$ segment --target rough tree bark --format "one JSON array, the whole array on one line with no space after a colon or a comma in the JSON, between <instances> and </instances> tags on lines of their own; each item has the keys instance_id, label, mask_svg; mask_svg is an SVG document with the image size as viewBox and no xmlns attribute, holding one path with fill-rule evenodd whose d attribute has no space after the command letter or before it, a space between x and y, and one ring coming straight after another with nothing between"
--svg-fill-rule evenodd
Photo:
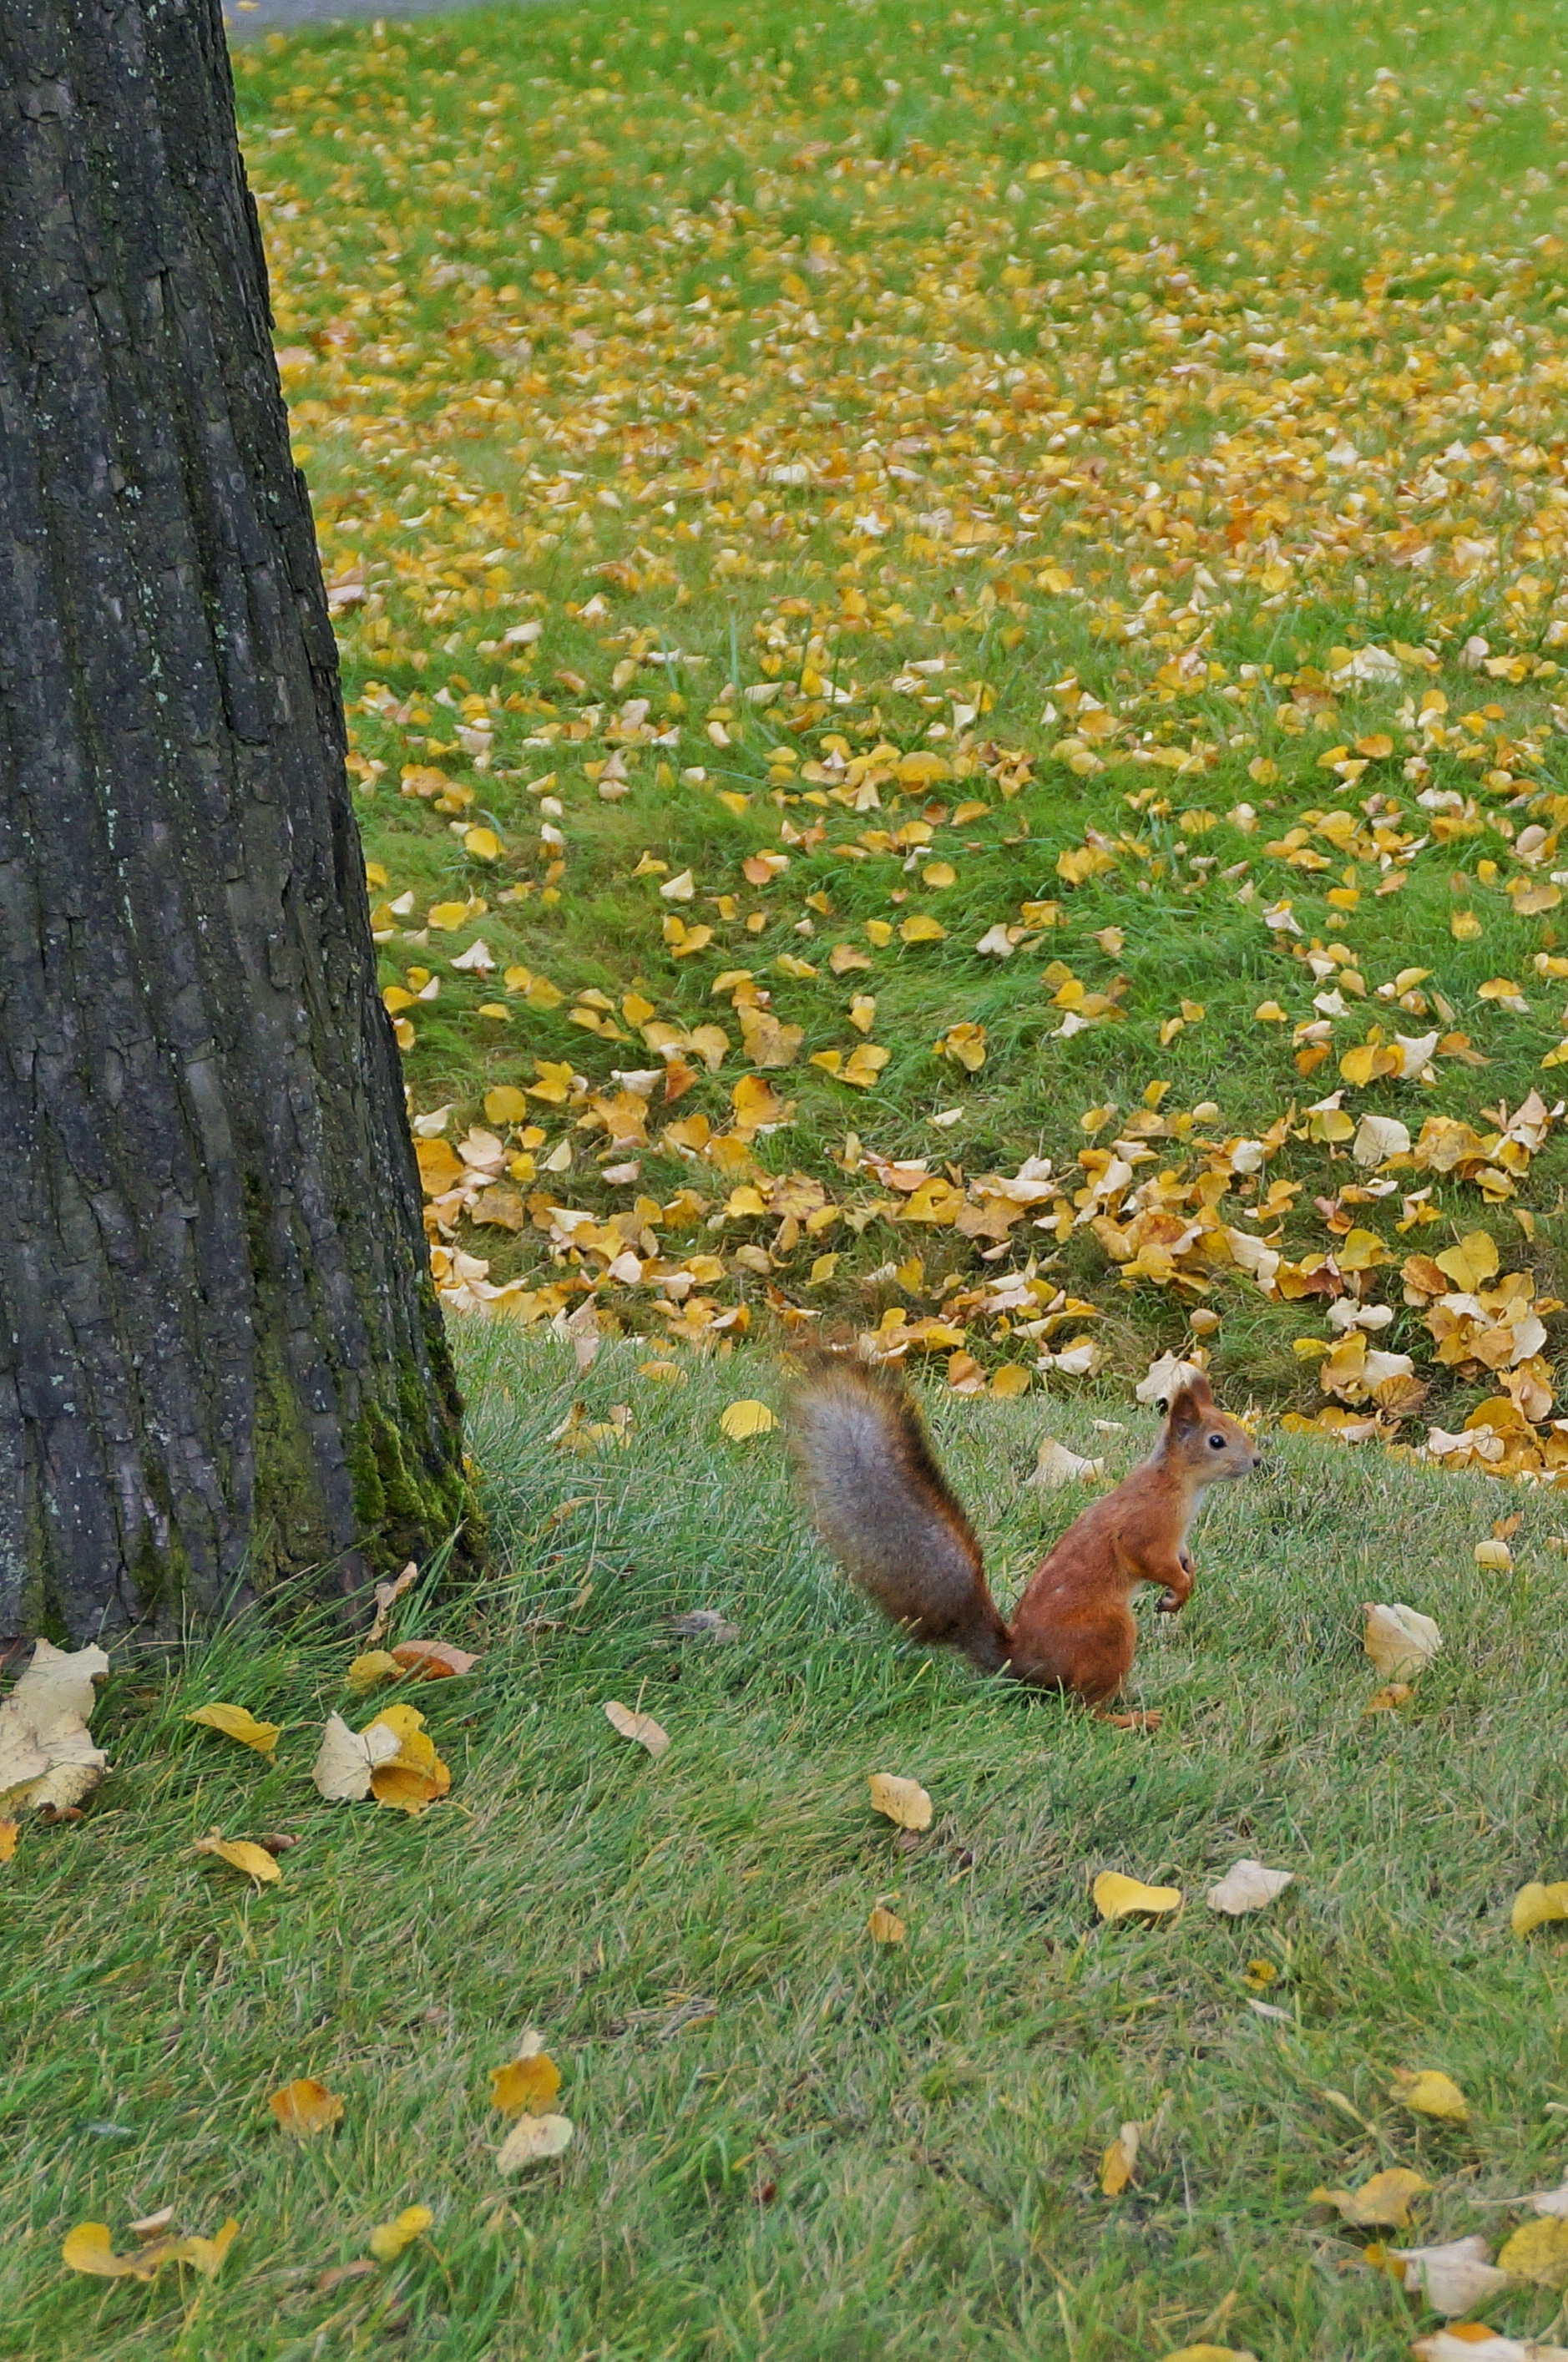
<instances>
[{"instance_id":1,"label":"rough tree bark","mask_svg":"<svg viewBox=\"0 0 1568 2362\"><path fill-rule=\"evenodd\" d=\"M425 1549L469 1514L457 1395L430 1280L396 1049L377 990L359 845L347 785L337 662L304 483L293 464L271 345L262 241L240 160L219 0L0 0L0 1637L44 1629L78 1640L134 1624L168 1633L314 1567L320 1588L354 1590L379 1563Z\"/></svg>"}]
</instances>

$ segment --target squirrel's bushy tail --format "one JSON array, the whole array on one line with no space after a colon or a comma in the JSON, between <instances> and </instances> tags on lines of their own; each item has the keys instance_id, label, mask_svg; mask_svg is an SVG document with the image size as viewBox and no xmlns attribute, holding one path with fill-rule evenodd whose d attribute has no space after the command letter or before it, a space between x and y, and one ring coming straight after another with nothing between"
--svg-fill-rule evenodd
<instances>
[{"instance_id":1,"label":"squirrel's bushy tail","mask_svg":"<svg viewBox=\"0 0 1568 2362\"><path fill-rule=\"evenodd\" d=\"M1001 1670L1009 1656L1009 1634L988 1589L979 1542L935 1460L921 1413L898 1377L851 1359L814 1355L792 1396L789 1426L790 1441L822 1538L855 1582L886 1615L924 1642L955 1646L985 1671Z\"/></svg>"}]
</instances>

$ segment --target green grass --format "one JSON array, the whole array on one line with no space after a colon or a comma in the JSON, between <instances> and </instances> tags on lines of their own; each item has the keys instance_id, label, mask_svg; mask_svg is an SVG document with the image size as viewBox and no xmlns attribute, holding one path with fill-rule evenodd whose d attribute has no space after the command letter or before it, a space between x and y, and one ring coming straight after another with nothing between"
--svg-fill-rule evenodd
<instances>
[{"instance_id":1,"label":"green grass","mask_svg":"<svg viewBox=\"0 0 1568 2362\"><path fill-rule=\"evenodd\" d=\"M240 109L269 240L286 378L330 577L364 591L339 621L387 985L438 993L403 1011L414 1102L460 1137L491 1087L530 1082L539 1057L570 1063L590 1090L508 1133L530 1193L604 1216L702 1187L721 1276L699 1289L767 1323L774 1302L864 1321L868 1274L922 1251L928 1310L949 1278L979 1275L978 1242L900 1229L873 1186L837 1164L846 1139L982 1174L1043 1153L1076 1188L1083 1112L1167 1082L1170 1109L1214 1103L1220 1136L1255 1132L1329 1090L1370 1022L1466 1035L1484 1067L1440 1055L1430 1081L1353 1085L1345 1103L1409 1120L1520 1102L1559 1039L1561 905L1517 913L1518 834L1568 814L1559 652L1568 640L1563 453L1564 13L1219 2L1202 13L1135 0L1021 9L996 0L938 20L899 0L751 23L701 0L629 17L549 7L259 44L239 60ZM718 977L749 967L802 1042L780 1083L794 1118L753 1150L763 1169L810 1173L842 1211L825 1242L723 1207L731 1180L669 1145L656 1092L635 1193L591 1102L660 1058L623 1007L634 990L668 1023L720 1022L731 1047L672 1112L724 1121L745 1058ZM1321 1399L1294 1345L1322 1307L1263 1299L1224 1269L1186 1274L1222 1315L1215 1367L1282 1407ZM1110 1371L1182 1339L1190 1288L1121 1291L1096 1239L1068 1241L1061 1276L1099 1304ZM607 1282L614 1243L551 1262L524 1226L458 1229L493 1270L597 1291L625 1325L657 1330L657 1280ZM953 776L854 812L819 775L835 747L940 751ZM1293 1257L1330 1244L1318 1203L1357 1176L1297 1126L1269 1170L1302 1185L1278 1231ZM1565 1155L1555 1133L1518 1194L1540 1225L1521 1256L1551 1294ZM1390 1347L1413 1352L1450 1426L1493 1388L1485 1371L1442 1367L1398 1302ZM1121 1018L1062 1040L1044 966L1055 955L1093 991L1124 979ZM1490 1218L1471 1186L1437 1179L1438 1231L1390 1236L1391 1198L1364 1214L1397 1257ZM1074 678L1117 717L1102 769L1074 769L1062 681ZM859 1092L809 1062L856 1046L848 1009L863 990L889 1063ZM1062 920L1006 964L976 953L981 933L1047 897ZM660 742L623 748L630 792L599 800L613 718L635 696ZM1322 683L1366 642L1428 649L1394 681ZM1388 882L1363 822L1377 794L1420 846ZM946 884L884 840L926 808ZM971 1077L933 1046L955 1021L986 1028L987 1063ZM1116 848L1104 873L1073 886L1057 868L1092 829ZM929 912L944 941L870 947L864 928ZM397 793L405 767L445 769L463 812ZM1435 684L1450 701L1444 744L1427 744L1414 705ZM713 933L691 958L664 940L672 913ZM549 979L556 1007L502 986L513 964ZM1455 833L1416 799L1433 790L1470 800ZM1304 1076L1294 1029L1317 1023L1329 1055ZM759 887L741 865L771 846L790 866ZM497 961L488 978L451 963L479 935ZM425 924L432 905L484 901L457 928ZM835 977L825 955L842 939L872 965ZM1354 843L1314 831L1328 809L1355 820ZM967 1341L989 1366L1002 1339L977 1319ZM659 883L690 867L694 899L671 906ZM473 820L502 839L494 858L465 849ZM488 770L456 734L490 723ZM547 777L562 846L538 836ZM1479 997L1495 978L1519 984L1523 1006ZM1299 939L1263 923L1289 897ZM1313 1002L1347 968L1342 1013Z\"/></svg>"},{"instance_id":2,"label":"green grass","mask_svg":"<svg viewBox=\"0 0 1568 2362\"><path fill-rule=\"evenodd\" d=\"M1332 1088L1370 1018L1453 1025L1489 1064L1440 1061L1432 1082L1347 1087L1351 1110L1482 1120L1557 1042L1561 911L1514 911L1512 845L1564 815L1562 9L900 4L760 21L705 0L635 17L556 6L259 44L238 61L299 447L339 621L385 981L439 995L414 1003L413 1103L452 1138L540 1058L569 1061L592 1089L506 1142L602 1220L630 1196L590 1104L618 1070L657 1066L624 1007L732 1036L674 1112L725 1120L746 1068L715 977L749 966L801 1032L792 1121L752 1148L758 1169L821 1180L839 1209L815 1240L723 1209L738 1170L677 1151L656 1097L637 1194L655 1211L692 1185L703 1228L665 1228L659 1266L720 1266L697 1294L754 1321L740 1351L678 1353L683 1385L609 1341L580 1381L541 1325L457 1323L496 1548L487 1589L441 1598L432 1576L393 1630L484 1651L472 1679L420 1693L454 1777L430 1812L323 1805L307 1779L360 1635L273 1619L116 1668L96 1716L116 1768L80 1825L29 1826L0 1875L0 2350L30 2362L1150 2362L1203 2338L1280 2362L1395 2362L1422 2317L1310 2193L1398 2161L1425 2174L1414 2237L1500 2235L1568 2167L1568 1956L1562 1930L1511 1936L1508 1905L1568 1845L1552 1497L1272 1437L1266 1473L1217 1502L1176 1625L1147 1617L1133 1697L1165 1718L1145 1739L900 1647L837 1583L805 1534L777 1438L726 1443L723 1404L778 1389L773 1314L914 1315L1058 1249L1025 1226L997 1264L983 1241L893 1220L844 1136L971 1175L1043 1152L1068 1189L1090 1104L1193 1108L1244 1135ZM1176 1342L1200 1288L1222 1324L1210 1343L1231 1406L1311 1402L1321 1299L1266 1300L1223 1271L1125 1289L1086 1229L1053 1271L1094 1295L1108 1378ZM934 1424L1010 1596L1077 1504L1021 1487L1042 1425L1120 1470L1151 1431L1122 1386L1038 1401L939 1396ZM1440 1222L1397 1232L1398 1190L1349 1203L1396 1263L1478 1227L1560 1290L1562 1133L1553 1132L1511 1202L1433 1184ZM172 2206L193 2232L243 2224L221 2278L148 2289L72 2277L65 2233ZM1268 847L1375 791L1424 831L1423 780L1474 800L1387 898L1369 847L1319 872ZM856 843L919 816L928 791L857 814L807 773L830 756L945 748L932 849L951 887ZM560 2160L503 2182L487 2074L537 2027L578 2135ZM458 1227L497 1275L527 1272L662 1334L653 1280L605 1281L610 1252ZM1411 1706L1370 1716L1361 1609L1386 1599L1435 1614L1447 1636ZM1263 1185L1300 1184L1274 1229L1293 1258L1337 1235L1315 1202L1366 1178L1299 1120ZM1477 1363L1441 1369L1394 1272L1380 1345L1414 1352L1454 1425L1497 1381ZM190 1849L212 1828L293 1835L281 1883L257 1894ZM1126 977L1125 1020L1062 1040L1041 970L1055 953L1094 989ZM712 944L677 961L641 854L692 870ZM1121 719L1104 771L1073 769L1057 686L1071 672ZM938 914L947 935L834 977L823 954L873 921ZM1241 1855L1297 1872L1266 1915L1232 1926L1202 1895ZM342 2094L343 2124L301 2148L273 2129L266 2101L313 2074ZM1174 1923L1095 1924L1101 1868L1179 1885ZM857 1095L809 1064L878 996L874 1038L893 1054ZM1424 2126L1388 2096L1395 2070L1436 2068L1468 2095L1463 2130ZM274 1769L184 1718L215 1698L285 1723ZM866 1775L921 1780L936 1805L904 1851L867 1808ZM428 2205L433 2231L373 2277L331 2277L377 2224ZM631 793L602 801L609 715L630 695L670 744L625 749ZM550 1440L575 1401L635 1414L626 1448L578 1458ZM1416 645L1398 685L1338 685L1320 674L1346 647ZM1062 922L1004 967L972 945L1047 895ZM1557 2293L1509 2290L1485 2316L1515 2335L1565 2336ZM640 1704L674 1742L657 1764L617 1738L605 1701ZM1125 2120L1146 2128L1132 2188L1099 2193L1099 2158ZM1350 966L1312 1076L1292 1055L1315 994ZM1479 1573L1474 1544L1512 1506L1526 1511L1508 1575ZM1106 874L1073 886L1056 867L1092 828L1123 843ZM1261 912L1289 896L1302 941L1341 947L1313 977ZM1404 702L1444 690L1455 740L1423 752ZM397 792L403 766L447 772L461 812ZM673 1643L671 1614L723 1611L732 1644ZM955 1021L982 1023L976 1076L931 1045ZM821 824L766 888L743 860ZM1319 757L1387 733L1360 780ZM558 1006L502 986L525 964L561 988ZM1419 967L1429 1016L1376 994ZM1003 1320L969 1320L977 1352L1012 1357ZM907 1922L902 1948L865 1930L878 1900Z\"/></svg>"},{"instance_id":3,"label":"green grass","mask_svg":"<svg viewBox=\"0 0 1568 2362\"><path fill-rule=\"evenodd\" d=\"M156 2355L237 2362L412 2351L436 2362L678 2362L710 2355L793 2362L951 2356L1158 2357L1204 2332L1273 2362L1395 2362L1419 2318L1310 2194L1397 2160L1431 2180L1417 2238L1511 2228L1518 2214L1484 2202L1555 2182L1568 2159L1568 1961L1561 1934L1515 1940L1507 1912L1520 1882L1561 1871L1568 1826L1560 1668L1568 1577L1532 1507L1507 1578L1473 1567L1499 1490L1284 1440L1258 1481L1217 1501L1198 1539L1199 1586L1175 1629L1148 1619L1134 1688L1165 1723L1143 1739L900 1646L838 1585L804 1536L777 1436L734 1447L716 1433L726 1400L777 1388L773 1366L745 1352L665 1387L637 1378L633 1346L611 1346L580 1383L563 1349L501 1324L463 1337L499 1550L488 1594L400 1610L399 1628L484 1648L473 1678L421 1694L455 1783L424 1819L316 1800L307 1766L355 1644L315 1630L236 1628L174 1665L118 1671L97 1714L116 1769L81 1826L27 1831L6 1881L0 1980L9 2065L0 2140L0 2346L29 2362ZM1039 1423L1030 1406L941 1401L938 1432L1009 1588L1075 1504L1020 1489ZM215 2285L104 2286L65 2273L58 2244L78 2220L127 2221L171 2202L182 2228L244 2227ZM533 2025L561 2066L576 2140L562 2160L502 2182L486 2078ZM1438 1616L1447 1641L1404 1714L1367 1716L1360 1605L1397 1597ZM189 1850L208 1827L297 1834L281 1884L257 1895ZM1188 1901L1172 1925L1097 1926L1087 1889L1105 1867L1181 1885ZM1241 1854L1297 1871L1300 1882L1261 1919L1214 1918L1201 1892ZM271 2127L266 2094L305 2073L344 2096L337 2134L294 2148ZM395 2268L322 2292L320 2275L363 2254L370 2227L418 2202L436 2223ZM1424 2127L1386 2095L1401 2067L1443 2069L1471 2100L1468 2130ZM867 1772L915 1776L934 1798L933 1829L907 1851L867 1806ZM275 1770L182 1717L215 1696L286 1724ZM580 1460L547 1442L572 1401L635 1408L631 1445ZM1053 1406L1055 1431L1121 1464L1145 1441L1147 1416L1108 1404L1125 1431L1099 1439L1083 1405ZM1098 2194L1099 2155L1125 2119L1151 2126L1130 2193ZM674 1742L660 1763L613 1736L600 1709L613 1696L654 1713ZM1486 2309L1515 2334L1562 2327L1554 2295L1521 2289ZM717 1606L742 1628L734 1644L668 1643L667 1617ZM865 1920L880 1899L908 1923L902 1949L874 1948ZM1284 2023L1253 2014L1245 1973L1261 1958Z\"/></svg>"}]
</instances>

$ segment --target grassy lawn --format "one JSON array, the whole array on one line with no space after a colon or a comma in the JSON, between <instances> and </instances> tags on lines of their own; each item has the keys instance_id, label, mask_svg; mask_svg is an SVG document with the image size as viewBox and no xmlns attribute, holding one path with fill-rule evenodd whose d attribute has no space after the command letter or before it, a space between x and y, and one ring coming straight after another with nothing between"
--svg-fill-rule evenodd
<instances>
[{"instance_id":1,"label":"grassy lawn","mask_svg":"<svg viewBox=\"0 0 1568 2362\"><path fill-rule=\"evenodd\" d=\"M1314 2193L1399 2164L1425 2177L1409 2239L1504 2238L1568 2169L1564 1931L1510 1934L1516 1890L1564 1874L1566 1559L1555 1553L1564 1140L1554 1091L1567 981L1564 11L1268 6L846 6L752 21L684 0L628 17L567 6L269 39L237 56L237 97L273 272L279 348L337 614L372 902L496 1545L487 1592L402 1600L392 1632L483 1650L473 1675L420 1691L453 1790L423 1817L318 1799L308 1769L359 1640L286 1617L203 1643L177 1668L117 1662L94 1723L116 1767L79 1825L28 1828L0 1881L0 1992L11 2071L0 2112L0 2351L34 2362L416 2355L435 2362L867 2362L957 2355L1123 2362L1207 2343L1275 2362L1390 2362L1435 2323ZM1164 1347L1207 1352L1226 1405L1270 1419L1268 1471L1210 1512L1191 1607L1145 1634L1134 1698L1165 1716L1144 1738L901 1649L839 1587L804 1532L776 1434L727 1442L722 1408L778 1392L778 1346L821 1323L907 1348L1008 1597L1077 1503L1021 1486L1042 1428L1121 1469L1151 1432L1127 1385ZM242 2225L221 2274L103 2284L64 2271L65 2232L173 2207L182 2232ZM507 2180L487 2080L535 2028L561 2069L571 2147ZM1439 1619L1446 1644L1401 1711L1370 1713L1364 1602L1402 1601ZM1088 1888L1105 1868L1182 1889L1175 1918L1098 1925ZM1203 1893L1242 1855L1297 1874L1261 1917L1221 1919ZM1478 2310L1511 2337L1568 2340L1561 2290L1517 2283ZM191 1847L211 1829L298 1838L259 1893ZM301 2075L342 2095L337 2132L291 2144L266 2099ZM185 1718L216 1698L286 1725L274 1767ZM866 1800L871 1772L921 1780L935 1818L907 1848ZM1470 2121L1444 2127L1391 2095L1401 2070L1453 2077ZM351 2276L373 2227L419 2204L435 2221L398 2261ZM1124 2122L1143 2128L1132 2184L1106 2197L1099 2160ZM670 1732L657 1762L604 1721L617 1698ZM1478 1569L1474 1546L1518 1508L1511 1570ZM738 1639L673 1639L669 1617L717 1608Z\"/></svg>"},{"instance_id":2,"label":"grassy lawn","mask_svg":"<svg viewBox=\"0 0 1568 2362\"><path fill-rule=\"evenodd\" d=\"M9 2040L0 2343L18 2356L281 2358L403 2351L436 2357L606 2357L1159 2356L1208 2334L1272 2362L1393 2362L1423 2318L1311 2193L1397 2162L1430 2181L1411 2240L1502 2235L1525 2217L1488 2202L1555 2183L1568 2160L1568 1985L1562 1936L1509 1934L1513 1892L1562 1862L1566 1825L1560 1658L1568 1573L1527 1529L1511 1577L1474 1569L1498 1488L1286 1438L1264 1478L1217 1504L1199 1544L1199 1589L1175 1631L1148 1631L1137 1688L1167 1719L1151 1741L898 1648L830 1579L801 1533L776 1436L727 1444L716 1418L735 1393L774 1386L759 1356L696 1364L680 1388L638 1378L633 1345L609 1346L580 1385L563 1348L499 1323L464 1334L506 1584L444 1613L403 1603L400 1628L484 1650L474 1675L422 1694L454 1788L422 1818L317 1799L306 1778L319 1723L340 1707L351 1644L310 1633L223 1638L171 1672L117 1675L97 1716L117 1769L81 1827L29 1832L8 1875L1 1973ZM943 1441L1010 1584L1071 1507L1020 1488L1038 1424L1028 1405L946 1400ZM218 2281L105 2286L63 2272L58 2243L78 2220L126 2223L172 2202L182 2228L243 2227ZM533 2026L560 2066L576 2140L562 2158L502 2180L487 2078ZM1359 1650L1361 1602L1395 1596L1439 1615L1447 1643L1403 1714L1364 1712L1377 1679ZM297 1835L280 1883L259 1893L189 1849L211 1827ZM1183 1888L1175 1921L1099 1926L1087 1891L1106 1867ZM1264 1916L1232 1923L1205 1910L1202 1891L1242 1854L1298 1874ZM266 2095L303 2074L343 2095L337 2134L295 2146L273 2128ZM274 1769L182 1716L217 1696L287 1725ZM396 2266L323 2290L322 2276L364 2255L369 2229L417 2203L436 2223ZM632 1445L577 1458L547 1441L574 1400L635 1410ZM1471 2103L1467 2128L1426 2125L1388 2095L1398 2069L1445 2070ZM935 1818L908 1850L866 1801L874 1770L923 1782ZM1562 2326L1558 2294L1523 2287L1485 2309L1516 2336ZM614 1697L655 1714L673 1741L659 1762L613 1736L600 1709ZM1147 1416L1100 1403L1127 1425L1109 1440L1066 1407L1058 1431L1121 1462L1142 1443ZM1132 2187L1100 2196L1099 2158L1126 2120L1146 2128ZM668 1617L717 1607L740 1639L670 1643ZM879 1901L907 1924L902 1948L877 1948L865 1923Z\"/></svg>"},{"instance_id":3,"label":"grassy lawn","mask_svg":"<svg viewBox=\"0 0 1568 2362\"><path fill-rule=\"evenodd\" d=\"M577 1309L683 1346L822 1318L899 1328L960 1387L1137 1371L1197 1313L1229 1385L1410 1448L1483 1412L1494 1462L1551 1466L1554 1214L1568 1167L1550 1116L1562 1020L1564 534L1563 69L1510 11L1269 6L977 8L949 20L863 4L753 27L686 5L621 18L562 8L262 43L238 58L238 91L276 283L279 347L338 610L377 927L418 1112L442 1281L459 1306L499 1285L522 1320ZM1434 1312L1430 1262L1345 1339L1324 1310L1485 1229L1497 1284L1478 1312Z\"/></svg>"}]
</instances>

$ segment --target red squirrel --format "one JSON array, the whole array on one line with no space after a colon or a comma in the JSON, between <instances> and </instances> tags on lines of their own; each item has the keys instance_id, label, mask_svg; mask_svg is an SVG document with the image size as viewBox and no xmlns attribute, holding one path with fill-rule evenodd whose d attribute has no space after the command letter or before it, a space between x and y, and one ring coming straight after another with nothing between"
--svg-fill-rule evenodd
<instances>
[{"instance_id":1,"label":"red squirrel","mask_svg":"<svg viewBox=\"0 0 1568 2362\"><path fill-rule=\"evenodd\" d=\"M1096 1708L1114 1698L1132 1667L1137 1636L1130 1598L1144 1582L1164 1585L1158 1612L1176 1613L1190 1595L1194 1569L1186 1537L1207 1485L1252 1474L1262 1457L1243 1426L1217 1409L1207 1377L1192 1370L1171 1399L1162 1437L1153 1454L1081 1515L1046 1554L1007 1625L990 1596L977 1534L938 1465L920 1411L900 1377L860 1362L824 1353L815 1358L792 1396L789 1435L819 1531L852 1579L889 1617L923 1642L955 1646L984 1672L1003 1672L1021 1683L1073 1693Z\"/></svg>"}]
</instances>

